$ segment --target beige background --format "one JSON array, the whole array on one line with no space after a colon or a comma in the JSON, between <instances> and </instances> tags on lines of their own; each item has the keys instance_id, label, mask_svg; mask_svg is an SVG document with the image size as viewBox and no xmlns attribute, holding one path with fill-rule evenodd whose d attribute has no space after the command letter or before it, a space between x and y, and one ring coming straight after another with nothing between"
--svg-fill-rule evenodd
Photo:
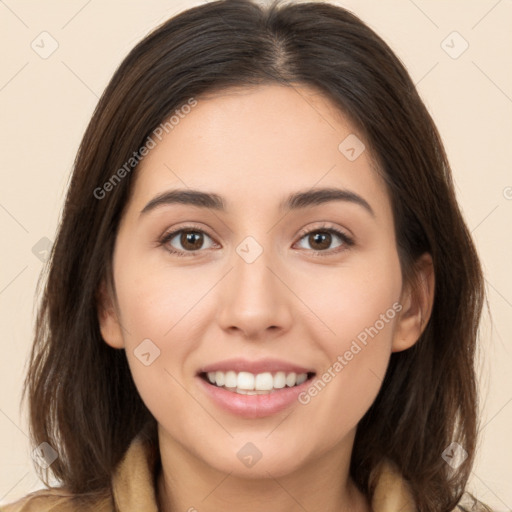
<instances>
[{"instance_id":1,"label":"beige background","mask_svg":"<svg viewBox=\"0 0 512 512\"><path fill-rule=\"evenodd\" d=\"M161 0L120 2L95 0L51 1L46 2L7 0L0 2L0 34L3 51L0 73L1 155L0 223L3 243L0 271L1 344L0 401L0 503L8 502L42 486L35 475L30 454L25 413L19 406L25 362L30 348L34 316L33 303L37 279L43 267L44 237L53 240L75 152L99 97L123 57L150 30L179 11L202 2ZM443 137L453 169L458 197L484 263L492 320L485 316L482 332L480 370L482 425L480 448L469 488L498 511L512 510L511 434L512 416L511 338L512 334L512 228L512 0L384 0L345 0L337 2L356 13L382 36L405 63ZM54 53L44 60L39 53L51 50L51 44L59 44ZM466 43L470 46L455 58Z\"/></svg>"}]
</instances>

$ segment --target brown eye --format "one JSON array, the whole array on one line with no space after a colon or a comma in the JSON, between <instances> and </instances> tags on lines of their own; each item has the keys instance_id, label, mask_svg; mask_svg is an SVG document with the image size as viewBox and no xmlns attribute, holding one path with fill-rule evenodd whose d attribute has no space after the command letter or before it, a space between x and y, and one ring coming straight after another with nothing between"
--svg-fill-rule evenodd
<instances>
[{"instance_id":1,"label":"brown eye","mask_svg":"<svg viewBox=\"0 0 512 512\"><path fill-rule=\"evenodd\" d=\"M348 236L342 232L334 228L319 228L302 233L300 240L302 241L306 241L309 246L309 249L316 253L324 253L327 255L339 252L345 250L354 245L354 241ZM337 238L340 242L332 248L331 245ZM304 247L303 248L308 249L308 247Z\"/></svg>"},{"instance_id":2,"label":"brown eye","mask_svg":"<svg viewBox=\"0 0 512 512\"><path fill-rule=\"evenodd\" d=\"M180 242L182 246L185 250L195 250L200 249L204 242L203 238L203 234L199 232L183 231L182 230L180 238Z\"/></svg>"},{"instance_id":3,"label":"brown eye","mask_svg":"<svg viewBox=\"0 0 512 512\"><path fill-rule=\"evenodd\" d=\"M202 249L212 248L213 244L208 247L204 247L206 239L212 240L211 237L201 230L194 228L184 228L172 232L165 235L160 242L160 244L165 246L167 250L173 254L180 256L195 256L195 253L200 253Z\"/></svg>"},{"instance_id":4,"label":"brown eye","mask_svg":"<svg viewBox=\"0 0 512 512\"><path fill-rule=\"evenodd\" d=\"M328 249L332 241L332 235L327 232L315 232L315 233L308 235L308 240L314 250L323 250Z\"/></svg>"}]
</instances>

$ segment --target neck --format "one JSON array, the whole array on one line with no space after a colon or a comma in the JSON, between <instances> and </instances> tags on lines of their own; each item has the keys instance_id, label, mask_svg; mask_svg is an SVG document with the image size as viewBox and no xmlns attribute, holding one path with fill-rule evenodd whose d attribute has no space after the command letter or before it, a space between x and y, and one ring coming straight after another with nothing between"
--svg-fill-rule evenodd
<instances>
[{"instance_id":1,"label":"neck","mask_svg":"<svg viewBox=\"0 0 512 512\"><path fill-rule=\"evenodd\" d=\"M349 474L350 452L340 465L339 450L329 450L329 453L307 464L307 468L301 467L289 474L276 476L266 472L266 477L249 478L232 472L224 473L207 464L160 432L159 432L162 469L157 478L157 493L160 512L215 512L219 510L243 512L254 512L264 510L268 512L302 512L306 511L339 512L370 512L371 508L367 498L358 490ZM338 459L334 458L330 453L338 451Z\"/></svg>"}]
</instances>

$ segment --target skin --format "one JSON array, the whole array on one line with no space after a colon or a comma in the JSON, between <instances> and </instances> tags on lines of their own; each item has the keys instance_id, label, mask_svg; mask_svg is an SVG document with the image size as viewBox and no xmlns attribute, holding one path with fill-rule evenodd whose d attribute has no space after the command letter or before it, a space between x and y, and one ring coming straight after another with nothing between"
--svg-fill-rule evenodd
<instances>
[{"instance_id":1,"label":"skin","mask_svg":"<svg viewBox=\"0 0 512 512\"><path fill-rule=\"evenodd\" d=\"M351 162L337 148L346 135L359 133L325 96L310 88L267 85L200 98L190 113L152 149L137 168L136 183L120 224L113 259L117 305L104 285L99 317L103 339L111 346L125 351L138 392L158 422L163 471L158 478L158 498L163 511L258 511L370 511L370 505L349 476L349 465L357 424L377 396L392 352L409 349L418 339L431 313L434 284L430 255L424 255L417 268L423 285L416 289L403 282L396 244L391 203L383 181L372 166L368 149ZM315 369L318 377L349 349L353 340L397 302L403 307L307 405L297 404L273 416L247 420L218 408L197 384L196 372L203 365L233 357L253 359L273 357ZM374 217L358 204L336 201L284 213L278 211L278 203L291 192L322 187L338 187L358 193L373 207ZM220 212L181 204L165 205L141 215L141 210L154 196L173 188L191 188L223 195L228 211ZM204 240L195 242L197 256L180 257L169 253L168 248L184 251L179 235L164 246L157 243L163 235L192 223L205 231ZM335 252L344 243L334 235L323 246L309 236L299 236L302 230L321 230L327 224L353 237L354 245ZM150 366L143 365L133 352L148 337L162 352ZM252 236L264 251L249 265L235 250L247 236ZM253 443L263 455L253 467L245 467L236 454L247 442Z\"/></svg>"}]
</instances>

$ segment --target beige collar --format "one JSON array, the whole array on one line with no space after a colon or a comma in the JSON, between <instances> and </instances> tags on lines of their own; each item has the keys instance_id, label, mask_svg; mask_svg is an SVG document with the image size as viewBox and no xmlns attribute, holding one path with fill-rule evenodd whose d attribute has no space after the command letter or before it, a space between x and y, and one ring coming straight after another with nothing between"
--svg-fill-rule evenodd
<instances>
[{"instance_id":1,"label":"beige collar","mask_svg":"<svg viewBox=\"0 0 512 512\"><path fill-rule=\"evenodd\" d=\"M384 460L378 467L374 469L374 477L376 484L374 494L372 501L372 512L416 512L416 508L410 487L407 482L403 478L395 465L390 460Z\"/></svg>"}]
</instances>

